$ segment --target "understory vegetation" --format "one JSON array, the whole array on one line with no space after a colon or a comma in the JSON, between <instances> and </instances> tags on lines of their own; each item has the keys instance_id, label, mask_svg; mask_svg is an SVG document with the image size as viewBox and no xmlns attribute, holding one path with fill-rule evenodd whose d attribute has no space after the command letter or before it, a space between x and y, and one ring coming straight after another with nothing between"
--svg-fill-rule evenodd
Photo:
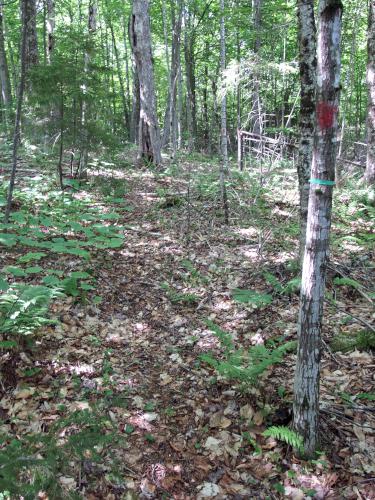
<instances>
[{"instance_id":1,"label":"understory vegetation","mask_svg":"<svg viewBox=\"0 0 375 500\"><path fill-rule=\"evenodd\" d=\"M372 357L375 346L371 301L373 236L369 230L374 210L355 174L336 193L332 248L325 303L322 394L322 446L317 460L296 461L291 450L302 447L301 437L290 428L296 339L296 320L300 282L296 250L298 235L297 184L290 163L274 164L263 179L256 167L243 173L232 167L227 186L232 225L224 226L218 178L219 164L202 156L179 155L162 170L136 166L134 149L99 149L92 155L86 180L66 179L67 188L59 191L48 150L25 147L20 151L27 165L40 165L37 174L28 166L17 184L9 223L1 223L0 329L1 397L0 491L3 498L127 498L150 497L175 498L187 491L197 497L252 498L254 490L260 498L351 497L353 478L364 495L374 468L371 450L373 415ZM5 181L0 203L5 205Z\"/></svg>"}]
</instances>

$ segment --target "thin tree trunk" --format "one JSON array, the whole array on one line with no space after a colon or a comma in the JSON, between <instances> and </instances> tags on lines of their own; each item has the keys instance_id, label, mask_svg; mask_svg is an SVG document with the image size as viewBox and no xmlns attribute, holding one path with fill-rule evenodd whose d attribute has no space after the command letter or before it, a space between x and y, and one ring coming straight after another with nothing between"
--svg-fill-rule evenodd
<instances>
[{"instance_id":1,"label":"thin tree trunk","mask_svg":"<svg viewBox=\"0 0 375 500\"><path fill-rule=\"evenodd\" d=\"M13 140L12 163L12 168L9 185L7 199L7 203L4 220L5 224L8 224L11 211L16 175L17 165L17 159L18 149L20 142L20 134L23 100L25 88L26 74L27 35L27 26L25 13L27 6L28 0L22 0L21 6L23 15L22 17L23 21L22 26L21 59L21 69L20 82L18 91L16 115Z\"/></svg>"},{"instance_id":2,"label":"thin tree trunk","mask_svg":"<svg viewBox=\"0 0 375 500\"><path fill-rule=\"evenodd\" d=\"M319 0L319 26L317 48L317 74L316 109L317 119L310 186L306 243L303 266L298 333L298 345L294 389L294 427L303 438L305 456L313 457L318 443L320 362L321 350L321 328L331 221L332 195L335 174L337 121L340 86L340 51L342 4L337 0Z\"/></svg>"},{"instance_id":3,"label":"thin tree trunk","mask_svg":"<svg viewBox=\"0 0 375 500\"><path fill-rule=\"evenodd\" d=\"M252 100L252 131L257 134L261 134L262 130L262 122L260 98L259 78L257 69L255 69L254 82L254 86ZM252 0L252 21L254 33L254 53L257 57L260 51L261 43L260 29L261 27L261 18L262 0ZM256 64L258 64L258 60L256 56Z\"/></svg>"},{"instance_id":4,"label":"thin tree trunk","mask_svg":"<svg viewBox=\"0 0 375 500\"><path fill-rule=\"evenodd\" d=\"M133 90L132 94L133 96L132 107L130 137L131 142L136 143L134 144L139 144L139 133L140 111L140 87L138 73L136 65L134 60L133 67Z\"/></svg>"},{"instance_id":5,"label":"thin tree trunk","mask_svg":"<svg viewBox=\"0 0 375 500\"><path fill-rule=\"evenodd\" d=\"M228 163L227 130L227 104L225 82L226 56L225 24L225 0L220 0L220 9L221 13L220 26L220 60L222 83L221 115L221 146L222 160L220 176L222 200L224 213L224 218L225 224L229 224L229 211L227 195L226 184L228 173Z\"/></svg>"},{"instance_id":6,"label":"thin tree trunk","mask_svg":"<svg viewBox=\"0 0 375 500\"><path fill-rule=\"evenodd\" d=\"M62 163L63 163L64 140L64 96L62 92L61 91L60 106L60 142L59 159L57 167L57 171L58 173L60 186L61 190L64 190L63 177Z\"/></svg>"},{"instance_id":7,"label":"thin tree trunk","mask_svg":"<svg viewBox=\"0 0 375 500\"><path fill-rule=\"evenodd\" d=\"M125 13L123 16L123 35L124 57L125 64L126 82L126 100L128 112L130 115L131 104L130 81L130 72L128 54L128 37L129 35L127 25L125 18ZM131 122L129 116L129 136L131 141Z\"/></svg>"},{"instance_id":8,"label":"thin tree trunk","mask_svg":"<svg viewBox=\"0 0 375 500\"><path fill-rule=\"evenodd\" d=\"M55 43L54 35L55 29L55 11L54 0L46 0L47 14L46 18L47 34L47 61L50 65Z\"/></svg>"},{"instance_id":9,"label":"thin tree trunk","mask_svg":"<svg viewBox=\"0 0 375 500\"><path fill-rule=\"evenodd\" d=\"M84 68L85 80L83 86L83 93L81 115L81 140L82 140L79 165L78 170L78 176L80 177L87 168L88 158L88 151L90 139L88 126L90 110L89 102L88 75L90 70L90 66L93 54L93 42L92 38L96 30L97 24L97 6L95 0L89 0L88 19L88 41L86 51L84 57Z\"/></svg>"},{"instance_id":10,"label":"thin tree trunk","mask_svg":"<svg viewBox=\"0 0 375 500\"><path fill-rule=\"evenodd\" d=\"M121 95L123 106L124 125L127 131L127 137L129 138L130 123L129 112L127 105L124 82L122 74L122 70L119 55L114 32L112 23L109 20L109 26L111 33L113 46L116 62L118 77L120 85Z\"/></svg>"},{"instance_id":11,"label":"thin tree trunk","mask_svg":"<svg viewBox=\"0 0 375 500\"><path fill-rule=\"evenodd\" d=\"M298 25L299 51L300 85L301 90L300 101L300 112L299 123L300 135L299 154L297 168L299 185L300 205L300 225L299 248L299 258L302 266L305 247L309 191L310 188L309 183L313 153L313 149L315 126L315 100L316 78L316 30L314 14L314 0L299 0L297 5Z\"/></svg>"},{"instance_id":12,"label":"thin tree trunk","mask_svg":"<svg viewBox=\"0 0 375 500\"><path fill-rule=\"evenodd\" d=\"M367 158L365 174L365 182L369 185L375 184L375 0L370 0L369 11L368 36L368 42L367 46L368 50L367 80L368 90L368 105L367 128Z\"/></svg>"},{"instance_id":13,"label":"thin tree trunk","mask_svg":"<svg viewBox=\"0 0 375 500\"><path fill-rule=\"evenodd\" d=\"M194 30L191 29L191 24L190 13L186 13L185 20L184 45L185 66L186 78L186 100L187 122L187 126L189 135L188 146L189 151L191 151L195 148L197 136L196 107L195 62L194 51L195 35Z\"/></svg>"},{"instance_id":14,"label":"thin tree trunk","mask_svg":"<svg viewBox=\"0 0 375 500\"><path fill-rule=\"evenodd\" d=\"M209 56L210 50L208 40L205 43L205 58L204 75L203 98L203 120L204 124L203 129L203 136L205 151L209 154L211 154L210 133L209 109L208 100L208 95L209 73Z\"/></svg>"},{"instance_id":15,"label":"thin tree trunk","mask_svg":"<svg viewBox=\"0 0 375 500\"><path fill-rule=\"evenodd\" d=\"M169 73L170 81L164 122L162 144L164 148L170 141L173 152L175 148L175 124L177 119L176 114L177 88L177 84L180 55L180 42L182 19L182 14L183 4L181 0L179 0L177 4L178 10L176 18L173 6L172 7L172 20L173 28L172 51L172 56L171 67Z\"/></svg>"},{"instance_id":16,"label":"thin tree trunk","mask_svg":"<svg viewBox=\"0 0 375 500\"><path fill-rule=\"evenodd\" d=\"M1 82L2 100L6 111L7 119L11 111L12 101L12 96L10 79L7 59L5 47L5 43L3 25L3 18L2 7L0 4L0 78Z\"/></svg>"},{"instance_id":17,"label":"thin tree trunk","mask_svg":"<svg viewBox=\"0 0 375 500\"><path fill-rule=\"evenodd\" d=\"M157 165L161 165L161 146L160 133L156 109L156 99L154 82L150 24L149 11L149 4L148 0L133 0L133 6L130 30L132 47L136 63L140 86L140 113L139 136L139 158Z\"/></svg>"}]
</instances>

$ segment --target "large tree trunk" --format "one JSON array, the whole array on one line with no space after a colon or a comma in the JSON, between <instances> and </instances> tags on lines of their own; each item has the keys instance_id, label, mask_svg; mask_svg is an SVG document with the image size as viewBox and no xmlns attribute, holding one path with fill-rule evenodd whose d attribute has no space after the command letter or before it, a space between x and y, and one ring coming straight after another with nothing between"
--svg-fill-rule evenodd
<instances>
[{"instance_id":1,"label":"large tree trunk","mask_svg":"<svg viewBox=\"0 0 375 500\"><path fill-rule=\"evenodd\" d=\"M314 0L298 0L297 8L298 20L299 56L300 82L301 93L300 94L300 111L299 124L300 134L299 155L297 167L299 185L300 205L300 222L299 255L301 263L303 259L305 246L309 191L309 183L313 153L313 149L315 125L315 99L316 77L316 31L314 13Z\"/></svg>"},{"instance_id":2,"label":"large tree trunk","mask_svg":"<svg viewBox=\"0 0 375 500\"><path fill-rule=\"evenodd\" d=\"M7 59L6 55L4 35L3 26L3 18L2 7L0 4L0 78L1 82L2 100L8 113L10 109L12 104L12 97L10 79Z\"/></svg>"},{"instance_id":3,"label":"large tree trunk","mask_svg":"<svg viewBox=\"0 0 375 500\"><path fill-rule=\"evenodd\" d=\"M133 6L131 23L130 28L132 47L136 63L140 87L140 112L139 135L139 156L146 161L157 165L161 164L161 147L160 134L157 116L153 69L150 22L149 13L149 4L148 0L133 0Z\"/></svg>"},{"instance_id":4,"label":"large tree trunk","mask_svg":"<svg viewBox=\"0 0 375 500\"><path fill-rule=\"evenodd\" d=\"M365 180L368 185L374 184L375 180L375 0L370 0L369 9L368 38L368 57L367 74L368 96L368 106L367 129L367 160L365 174Z\"/></svg>"},{"instance_id":5,"label":"large tree trunk","mask_svg":"<svg viewBox=\"0 0 375 500\"><path fill-rule=\"evenodd\" d=\"M342 5L339 0L319 0L319 24L317 58L316 114L317 118L310 187L306 243L303 266L298 333L298 344L294 391L294 428L303 437L305 455L311 457L315 452L318 440L319 391L321 344L321 328L331 220L332 194L334 183L336 152L337 117L338 113L340 85L340 46Z\"/></svg>"},{"instance_id":6,"label":"large tree trunk","mask_svg":"<svg viewBox=\"0 0 375 500\"><path fill-rule=\"evenodd\" d=\"M221 115L221 131L220 138L222 158L221 171L220 175L222 199L224 214L224 220L226 224L229 224L229 214L226 184L228 172L228 162L227 129L227 104L225 82L226 56L225 24L225 0L220 0L220 9L221 13L220 26L220 60L222 84Z\"/></svg>"},{"instance_id":7,"label":"large tree trunk","mask_svg":"<svg viewBox=\"0 0 375 500\"><path fill-rule=\"evenodd\" d=\"M38 44L37 36L36 19L37 13L36 4L36 0L28 0L22 3L23 7L22 12L23 20L26 24L26 54L25 58L26 72L39 63L39 59Z\"/></svg>"}]
</instances>

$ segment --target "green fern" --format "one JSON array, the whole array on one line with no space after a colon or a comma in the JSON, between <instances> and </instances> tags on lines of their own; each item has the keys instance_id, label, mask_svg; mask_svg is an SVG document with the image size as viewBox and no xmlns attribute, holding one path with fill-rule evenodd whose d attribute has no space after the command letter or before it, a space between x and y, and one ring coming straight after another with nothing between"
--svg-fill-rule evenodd
<instances>
[{"instance_id":1,"label":"green fern","mask_svg":"<svg viewBox=\"0 0 375 500\"><path fill-rule=\"evenodd\" d=\"M234 289L232 292L233 299L239 302L244 303L248 303L252 304L257 307L266 306L272 303L273 299L270 294L260 293L253 290L239 289Z\"/></svg>"},{"instance_id":2,"label":"green fern","mask_svg":"<svg viewBox=\"0 0 375 500\"><path fill-rule=\"evenodd\" d=\"M295 449L302 451L303 449L303 438L299 434L287 427L283 426L272 426L262 433L264 437L271 437L278 440L278 441L282 441L293 447Z\"/></svg>"},{"instance_id":3,"label":"green fern","mask_svg":"<svg viewBox=\"0 0 375 500\"><path fill-rule=\"evenodd\" d=\"M216 325L208 320L207 324L218 338L221 344L225 349L223 360L218 360L211 354L201 354L200 359L213 367L219 374L231 380L237 380L252 384L271 366L281 362L285 353L296 348L296 341L288 342L273 349L270 349L263 345L252 346L249 350L240 349L236 349L230 334L222 330Z\"/></svg>"},{"instance_id":4,"label":"green fern","mask_svg":"<svg viewBox=\"0 0 375 500\"><path fill-rule=\"evenodd\" d=\"M344 277L346 278L336 278L332 281L335 285L344 286L349 286L354 288L357 289L361 287L360 283L353 279Z\"/></svg>"}]
</instances>

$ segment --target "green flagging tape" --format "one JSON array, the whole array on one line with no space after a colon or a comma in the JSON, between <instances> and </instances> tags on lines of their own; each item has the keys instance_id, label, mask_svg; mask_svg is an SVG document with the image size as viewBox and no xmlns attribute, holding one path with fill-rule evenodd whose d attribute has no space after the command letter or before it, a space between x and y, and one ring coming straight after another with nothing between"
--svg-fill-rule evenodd
<instances>
[{"instance_id":1,"label":"green flagging tape","mask_svg":"<svg viewBox=\"0 0 375 500\"><path fill-rule=\"evenodd\" d=\"M319 179L318 179L313 178L308 181L312 184L322 185L331 186L335 186L335 181Z\"/></svg>"}]
</instances>

